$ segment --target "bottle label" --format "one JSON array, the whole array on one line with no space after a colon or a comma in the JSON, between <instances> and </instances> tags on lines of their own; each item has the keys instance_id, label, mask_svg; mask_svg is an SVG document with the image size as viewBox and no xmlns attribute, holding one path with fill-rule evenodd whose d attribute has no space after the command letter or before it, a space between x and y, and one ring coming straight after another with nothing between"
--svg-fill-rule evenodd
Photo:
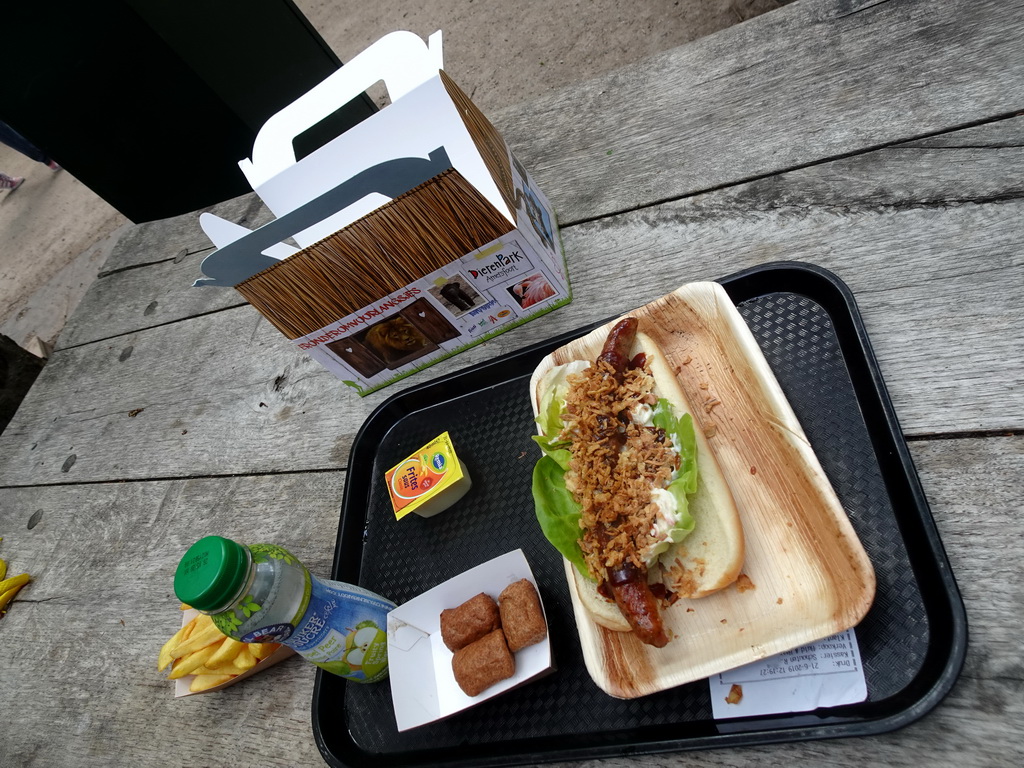
<instances>
[{"instance_id":1,"label":"bottle label","mask_svg":"<svg viewBox=\"0 0 1024 768\"><path fill-rule=\"evenodd\" d=\"M264 627L248 633L241 637L240 640L247 643L267 643L271 642L280 643L284 643L292 634L294 627L290 624L277 624Z\"/></svg>"},{"instance_id":2,"label":"bottle label","mask_svg":"<svg viewBox=\"0 0 1024 768\"><path fill-rule=\"evenodd\" d=\"M301 624L288 639L288 644L315 664L328 671L358 682L375 682L387 676L387 642L386 627L387 613L396 605L365 590L333 581L321 581L314 579L308 608Z\"/></svg>"},{"instance_id":3,"label":"bottle label","mask_svg":"<svg viewBox=\"0 0 1024 768\"><path fill-rule=\"evenodd\" d=\"M291 623L280 623L263 626L248 632L239 638L242 642L278 642L287 644L317 666L356 682L377 682L387 676L387 644L386 627L387 613L396 605L365 590L338 582L309 579L310 592L304 615Z\"/></svg>"},{"instance_id":4,"label":"bottle label","mask_svg":"<svg viewBox=\"0 0 1024 768\"><path fill-rule=\"evenodd\" d=\"M226 635L244 642L285 642L304 615L310 599L312 579L306 568L292 554L282 547L270 544L254 544L249 547L254 563L269 563L276 561L278 565L273 570L272 584L242 597L233 607L212 617L214 624ZM282 593L297 595L296 601L282 600Z\"/></svg>"},{"instance_id":5,"label":"bottle label","mask_svg":"<svg viewBox=\"0 0 1024 768\"><path fill-rule=\"evenodd\" d=\"M266 590L244 596L232 609L213 616L214 623L225 633L243 642L275 642L287 644L313 663L327 671L357 682L376 682L387 677L387 614L396 604L360 587L312 577L304 566L286 550L275 545L257 544L250 547L255 563L278 562L273 571L273 582Z\"/></svg>"}]
</instances>

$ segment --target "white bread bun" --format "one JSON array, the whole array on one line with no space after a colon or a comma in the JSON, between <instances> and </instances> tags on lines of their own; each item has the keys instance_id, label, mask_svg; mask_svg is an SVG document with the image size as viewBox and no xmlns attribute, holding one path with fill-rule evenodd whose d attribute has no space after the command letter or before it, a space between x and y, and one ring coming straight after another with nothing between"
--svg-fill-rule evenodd
<instances>
[{"instance_id":1,"label":"white bread bun","mask_svg":"<svg viewBox=\"0 0 1024 768\"><path fill-rule=\"evenodd\" d=\"M566 575L573 579L575 588L580 601L587 610L594 622L610 630L622 632L628 632L632 629L614 601L600 594L597 583L582 575L576 567L565 560Z\"/></svg>"},{"instance_id":2,"label":"white bread bun","mask_svg":"<svg viewBox=\"0 0 1024 768\"><path fill-rule=\"evenodd\" d=\"M687 412L693 418L697 447L698 485L696 492L689 498L690 511L695 521L695 528L683 541L669 549L660 559L664 572L664 582L670 590L681 597L694 598L704 597L735 582L740 574L745 554L743 531L738 510L728 484L698 419L686 399L671 366L655 343L644 334L638 332L637 343L646 354L651 373L656 383L656 393L672 404L678 417Z\"/></svg>"},{"instance_id":3,"label":"white bread bun","mask_svg":"<svg viewBox=\"0 0 1024 768\"><path fill-rule=\"evenodd\" d=\"M655 381L655 394L671 403L678 418L689 412L693 419L697 446L698 488L689 498L689 508L695 522L694 530L681 542L673 546L659 557L662 568L658 576L669 591L682 598L700 598L724 588L735 582L740 574L744 559L744 539L740 517L731 492L712 449L669 364L660 348L645 334L639 332L629 355L645 352L650 371ZM614 602L599 593L595 582L579 573L575 567L566 561L567 575L571 575L580 601L599 625L615 631L630 631L630 627Z\"/></svg>"}]
</instances>

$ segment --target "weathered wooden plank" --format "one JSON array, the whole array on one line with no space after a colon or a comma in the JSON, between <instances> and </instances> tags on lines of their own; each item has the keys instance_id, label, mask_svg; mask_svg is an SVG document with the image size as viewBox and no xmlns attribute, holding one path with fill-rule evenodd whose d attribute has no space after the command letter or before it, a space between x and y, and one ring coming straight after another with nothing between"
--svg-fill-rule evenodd
<instances>
[{"instance_id":1,"label":"weathered wooden plank","mask_svg":"<svg viewBox=\"0 0 1024 768\"><path fill-rule=\"evenodd\" d=\"M4 696L0 698L0 737L3 765L254 765L261 762L315 765L321 759L313 740L309 715L315 667L292 658L222 693L174 701L172 684L156 668L156 652L181 623L172 585L177 559L196 538L210 533L278 543L291 549L313 572L326 576L331 570L344 472L221 480L79 486L0 493L0 530L4 534L3 553L14 571L29 571L34 577L7 614L0 629L4 651ZM258 741L238 737L255 727L262 733ZM30 531L25 523L37 509L42 516Z\"/></svg>"},{"instance_id":2,"label":"weathered wooden plank","mask_svg":"<svg viewBox=\"0 0 1024 768\"><path fill-rule=\"evenodd\" d=\"M679 215L695 223L727 214L760 211L795 211L802 207L830 208L854 207L858 209L924 207L999 199L1024 195L1024 117L1015 117L823 163L690 198ZM93 284L58 341L57 349L110 337L245 303L233 289L190 287L201 274L199 265L209 249L142 267L105 274ZM169 242L184 235L172 227L164 238ZM270 217L265 208L255 214L259 217ZM570 251L570 260L578 258Z\"/></svg>"},{"instance_id":3,"label":"weathered wooden plank","mask_svg":"<svg viewBox=\"0 0 1024 768\"><path fill-rule=\"evenodd\" d=\"M1020 149L1024 144L1024 130L1020 127L1023 120L1019 113L1012 117L975 126L906 142L904 146L912 147L958 149L973 148Z\"/></svg>"},{"instance_id":4,"label":"weathered wooden plank","mask_svg":"<svg viewBox=\"0 0 1024 768\"><path fill-rule=\"evenodd\" d=\"M135 330L246 303L233 289L192 289L192 283L202 276L201 261L215 248L199 226L199 214L209 211L225 219L254 229L272 220L273 216L254 192L195 212L164 220L142 224L130 229L119 239L99 275L75 309L56 344L57 349L117 336Z\"/></svg>"},{"instance_id":5,"label":"weathered wooden plank","mask_svg":"<svg viewBox=\"0 0 1024 768\"><path fill-rule=\"evenodd\" d=\"M691 280L717 278L743 268L781 259L808 261L833 270L852 287L862 311L904 430L911 434L1024 428L1024 371L1018 349L1024 287L1024 233L1019 226L1024 200L915 208L791 205L760 211L755 204L737 211L727 199L719 209L709 199L692 199L574 227L564 233L575 290L574 303L362 400L290 344L248 305L55 353L0 440L0 476L10 485L337 468L344 465L356 430L375 405L406 387L643 304ZM761 195L766 200L788 199L785 180Z\"/></svg>"},{"instance_id":6,"label":"weathered wooden plank","mask_svg":"<svg viewBox=\"0 0 1024 768\"><path fill-rule=\"evenodd\" d=\"M92 285L78 306L71 320L59 337L55 349L62 349L102 339L109 339L139 330L231 307L246 305L244 298L232 288L214 287L191 287L194 281L202 277L201 260L214 249L210 247L168 260L102 275Z\"/></svg>"},{"instance_id":7,"label":"weathered wooden plank","mask_svg":"<svg viewBox=\"0 0 1024 768\"><path fill-rule=\"evenodd\" d=\"M176 627L177 613L171 583L176 560L194 538L212 532L248 540L276 541L292 549L316 573L326 573L330 567L344 472L274 476L0 489L0 527L11 566L36 576L0 626L7 665L23 672L5 677L0 716L5 765L256 764L263 761L313 765L320 759L313 742L309 714L314 669L295 658L222 693L173 701L170 686L155 669L156 650ZM1018 641L1024 630L1024 591L1018 578L1016 542L1024 534L1017 489L1005 480L1024 474L1024 437L914 441L912 452L969 613L971 637L965 671L949 696L924 719L896 733L863 738L647 757L627 756L601 762L610 768L698 765L747 767L794 763L844 766L946 764L950 748L965 768L1018 764L1024 756L1024 705L1018 693L1022 672ZM254 752L240 752L238 734L246 732L259 722L261 736ZM43 513L31 531L25 523L37 509Z\"/></svg>"},{"instance_id":8,"label":"weathered wooden plank","mask_svg":"<svg viewBox=\"0 0 1024 768\"><path fill-rule=\"evenodd\" d=\"M1024 197L1024 117L1013 117L974 127L837 159L692 197L680 209L693 221L746 212L774 211L796 213L802 208L833 209L837 212L940 207L961 203L978 203Z\"/></svg>"},{"instance_id":9,"label":"weathered wooden plank","mask_svg":"<svg viewBox=\"0 0 1024 768\"><path fill-rule=\"evenodd\" d=\"M794 4L607 75L496 113L490 116L567 223L602 216L809 164L1019 112L1024 106L1024 58L1020 54L1018 30L1024 21L1024 7L1017 3L955 1L940 8L928 0L855 4L842 0Z\"/></svg>"},{"instance_id":10,"label":"weathered wooden plank","mask_svg":"<svg viewBox=\"0 0 1024 768\"><path fill-rule=\"evenodd\" d=\"M1019 111L1024 105L1024 67L1011 31L1021 7L979 2L936 14L925 0L871 4L860 13L848 2L801 3L764 16L574 88L503 111L493 117L567 224L718 187ZM894 195L919 202L940 198L912 188L896 171L906 169L916 185L933 175L936 188L960 200L1010 192L996 180L1010 178L1019 189L1020 119L999 124L1010 140L976 139L974 132L924 139L882 155L892 163L890 178L875 192L881 205ZM215 289L201 295L189 286L199 274L197 256L178 265L164 263L143 296L135 296L137 278L120 276L106 285L102 277L83 301L58 344L65 346L112 336L236 303L234 292ZM106 272L172 260L210 248L194 213L140 226L124 236L105 266ZM256 227L270 216L253 193L212 208L218 215ZM956 156L915 156L909 149L961 147ZM949 45L957 48L958 56L936 55ZM973 197L958 185L982 187ZM924 180L919 175L925 163L930 163ZM689 100L679 107L679 93ZM1000 170L1008 157L1012 168Z\"/></svg>"},{"instance_id":11,"label":"weathered wooden plank","mask_svg":"<svg viewBox=\"0 0 1024 768\"><path fill-rule=\"evenodd\" d=\"M190 476L259 471L268 456L306 453L304 433L318 444L313 452L332 469L343 466L348 453L344 443L368 413L369 403L342 391L348 388L292 345L248 306L63 351L55 355L15 417L36 425L23 432L14 421L2 436L12 448L4 453L12 471L2 471L6 483L18 476L36 478L35 482L76 482L88 479ZM323 454L323 439L339 444ZM292 422L301 432L291 432Z\"/></svg>"},{"instance_id":12,"label":"weathered wooden plank","mask_svg":"<svg viewBox=\"0 0 1024 768\"><path fill-rule=\"evenodd\" d=\"M187 253L194 253L211 248L211 244L199 225L199 214L208 211L235 223L243 224L251 229L261 225L270 219L271 215L254 192L194 212L167 219L141 224L131 229L121 237L101 271L101 275L123 269L175 259Z\"/></svg>"},{"instance_id":13,"label":"weathered wooden plank","mask_svg":"<svg viewBox=\"0 0 1024 768\"><path fill-rule=\"evenodd\" d=\"M209 212L254 230L274 218L255 192L199 211L166 220L139 225L121 238L97 279L83 298L58 340L56 348L73 346L229 307L245 304L244 299L233 289L204 287L195 289L192 284L203 275L200 262L215 249L199 225L200 213Z\"/></svg>"},{"instance_id":14,"label":"weathered wooden plank","mask_svg":"<svg viewBox=\"0 0 1024 768\"><path fill-rule=\"evenodd\" d=\"M1022 233L1016 223L1024 212L1024 204L1020 200L981 206L969 204L918 210L864 211L794 207L770 212L735 213L693 224L685 201L572 229L567 237L573 248L590 254L573 275L581 289L576 298L602 307L639 305L687 280L718 277L739 268L782 259L816 263L837 273L853 289L905 432L916 434L983 429L1019 429L1024 419L1024 365L1014 348L1024 283ZM637 275L637 264L644 264L642 280Z\"/></svg>"}]
</instances>

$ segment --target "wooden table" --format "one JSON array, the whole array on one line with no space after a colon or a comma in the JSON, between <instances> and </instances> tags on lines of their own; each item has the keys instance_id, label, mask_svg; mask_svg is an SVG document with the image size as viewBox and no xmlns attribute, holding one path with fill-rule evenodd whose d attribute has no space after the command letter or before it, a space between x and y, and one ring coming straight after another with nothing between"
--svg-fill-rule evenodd
<instances>
[{"instance_id":1,"label":"wooden table","mask_svg":"<svg viewBox=\"0 0 1024 768\"><path fill-rule=\"evenodd\" d=\"M599 765L1012 765L1024 758L1024 699L1021 695L1024 591L1019 562L1021 478L1024 474L1024 372L1019 331L1024 314L1024 10L1020 2L806 0L592 81L491 116L560 213L574 303L362 400L295 348L231 290L190 288L208 244L193 215L140 226L125 235L73 317L50 360L0 442L0 555L35 577L0 623L0 765L322 765L309 725L314 668L295 658L221 694L178 700L155 666L156 651L179 623L171 582L178 557L194 539L209 532L251 533L291 548L318 574L330 569L349 450L358 426L379 403L403 389L638 306L689 282L784 258L812 262L839 274L856 297L965 602L971 628L966 667L949 696L928 716L901 731L878 736L599 761ZM257 198L251 196L219 205L216 212L252 227L268 219Z\"/></svg>"}]
</instances>

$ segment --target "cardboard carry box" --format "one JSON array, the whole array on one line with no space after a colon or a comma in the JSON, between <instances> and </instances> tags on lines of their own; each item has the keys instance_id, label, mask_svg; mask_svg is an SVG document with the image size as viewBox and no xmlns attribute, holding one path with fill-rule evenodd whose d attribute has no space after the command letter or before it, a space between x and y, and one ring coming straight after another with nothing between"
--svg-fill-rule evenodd
<instances>
[{"instance_id":1,"label":"cardboard carry box","mask_svg":"<svg viewBox=\"0 0 1024 768\"><path fill-rule=\"evenodd\" d=\"M202 228L218 248L202 262L203 277L195 285L233 286L287 337L362 396L572 300L554 211L492 125L441 68L441 33L432 34L428 45L410 32L395 32L380 40L316 87L267 121L257 136L252 159L239 162L244 174L277 219L252 232L208 213L199 217ZM383 80L393 103L296 163L291 141L377 81Z\"/></svg>"}]
</instances>

